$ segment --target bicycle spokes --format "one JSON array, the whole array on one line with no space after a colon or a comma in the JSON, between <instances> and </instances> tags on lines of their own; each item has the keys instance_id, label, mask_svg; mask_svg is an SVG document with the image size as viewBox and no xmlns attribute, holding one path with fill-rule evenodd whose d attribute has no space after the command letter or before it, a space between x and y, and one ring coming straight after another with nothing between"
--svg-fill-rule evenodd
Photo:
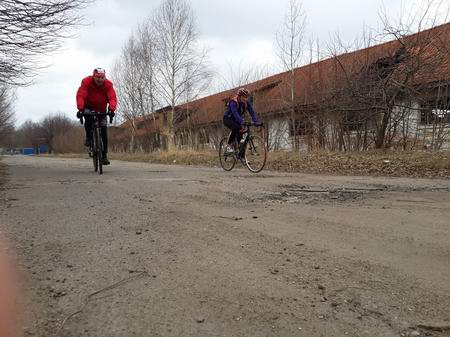
<instances>
[{"instance_id":1,"label":"bicycle spokes","mask_svg":"<svg viewBox=\"0 0 450 337\"><path fill-rule=\"evenodd\" d=\"M250 144L250 150L252 155L255 156L259 156L258 149L256 145L255 146L253 141L251 141Z\"/></svg>"},{"instance_id":2,"label":"bicycle spokes","mask_svg":"<svg viewBox=\"0 0 450 337\"><path fill-rule=\"evenodd\" d=\"M245 156L247 166L249 170L256 173L261 171L265 167L267 153L264 141L261 137L257 136L252 136L249 140L247 150Z\"/></svg>"},{"instance_id":3,"label":"bicycle spokes","mask_svg":"<svg viewBox=\"0 0 450 337\"><path fill-rule=\"evenodd\" d=\"M228 171L232 170L235 165L236 161L236 156L235 152L228 152L228 140L229 139L225 138L221 140L219 147L219 157L220 163L223 169L227 171Z\"/></svg>"}]
</instances>

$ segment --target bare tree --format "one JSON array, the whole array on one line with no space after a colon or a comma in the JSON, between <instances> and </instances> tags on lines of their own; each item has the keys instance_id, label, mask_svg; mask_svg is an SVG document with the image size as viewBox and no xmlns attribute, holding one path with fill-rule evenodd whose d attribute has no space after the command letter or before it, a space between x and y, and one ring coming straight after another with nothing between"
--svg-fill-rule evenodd
<instances>
[{"instance_id":1,"label":"bare tree","mask_svg":"<svg viewBox=\"0 0 450 337\"><path fill-rule=\"evenodd\" d=\"M318 108L325 113L331 135L328 142L331 149L342 151L367 149L368 145L369 123L373 121L373 95L379 97L375 93L379 88L377 80L379 75L378 66L373 64L366 53L362 52L354 56L350 56L352 51L363 48L367 51L374 42L371 33L364 28L362 38L357 38L351 43L344 43L338 34L327 44L328 53L334 65L334 72L329 78L329 84L326 92L322 92ZM355 137L356 141L352 142Z\"/></svg>"},{"instance_id":2,"label":"bare tree","mask_svg":"<svg viewBox=\"0 0 450 337\"><path fill-rule=\"evenodd\" d=\"M61 38L69 36L68 28L81 22L75 12L93 0L37 0L33 1L3 0L0 3L0 83L7 83L21 85L29 83L38 66L40 57L44 54L53 51L60 46Z\"/></svg>"},{"instance_id":3,"label":"bare tree","mask_svg":"<svg viewBox=\"0 0 450 337\"><path fill-rule=\"evenodd\" d=\"M142 69L140 69L141 62L138 51L138 43L135 37L131 35L126 44L122 49L122 53L120 57L116 62L114 66L114 78L116 85L117 94L121 103L119 107L119 114L123 120L128 122L130 126L130 150L134 152L135 146L135 140L137 129L137 118L142 117L147 111L145 107L144 96L144 79Z\"/></svg>"},{"instance_id":4,"label":"bare tree","mask_svg":"<svg viewBox=\"0 0 450 337\"><path fill-rule=\"evenodd\" d=\"M152 26L151 17L142 24L138 26L137 34L138 44L138 48L137 49L140 71L142 75L142 82L143 86L141 89L140 99L143 103L143 109L145 109L143 116L144 119L142 125L147 132L141 138L141 144L145 148L149 148L149 144L155 145L160 145L160 134L154 134L151 129L155 127L156 120L155 115L155 111L161 107L161 102L160 88L158 87L156 78L160 65L160 61L158 57L156 42L156 38L157 30Z\"/></svg>"},{"instance_id":5,"label":"bare tree","mask_svg":"<svg viewBox=\"0 0 450 337\"><path fill-rule=\"evenodd\" d=\"M14 123L14 113L12 105L15 97L9 86L4 85L0 85L0 139L6 138L6 133L9 134Z\"/></svg>"},{"instance_id":6,"label":"bare tree","mask_svg":"<svg viewBox=\"0 0 450 337\"><path fill-rule=\"evenodd\" d=\"M47 145L49 153L72 153L84 151L83 141L84 137L84 129L77 123L72 120L62 113L47 114L40 122L34 122L30 120L25 121L20 127L13 131L9 145L11 147L30 147L37 149L42 145Z\"/></svg>"},{"instance_id":7,"label":"bare tree","mask_svg":"<svg viewBox=\"0 0 450 337\"><path fill-rule=\"evenodd\" d=\"M196 30L194 15L188 2L184 0L165 0L158 9L153 21L153 26L158 27L158 34L156 34L156 43L161 64L158 70L158 76L155 78L161 93L162 101L170 107L167 117L166 129L168 149L172 149L175 145L175 124L185 117L183 113L177 115L175 108L178 104L192 100L205 90L210 82L211 74L207 67L207 51L199 46L198 39L198 34ZM190 97L185 96L188 91Z\"/></svg>"},{"instance_id":8,"label":"bare tree","mask_svg":"<svg viewBox=\"0 0 450 337\"><path fill-rule=\"evenodd\" d=\"M271 75L275 72L269 64L257 66L259 65L247 65L241 60L237 66L235 66L228 61L228 72L225 76L221 76L221 82L218 87L216 91L224 91L244 86L248 84L262 79Z\"/></svg>"},{"instance_id":9,"label":"bare tree","mask_svg":"<svg viewBox=\"0 0 450 337\"><path fill-rule=\"evenodd\" d=\"M74 122L62 113L55 114L50 114L45 117L39 125L40 129L40 134L42 138L48 146L49 153L53 153L54 145L54 141L57 135L63 135L68 133L74 126Z\"/></svg>"},{"instance_id":10,"label":"bare tree","mask_svg":"<svg viewBox=\"0 0 450 337\"><path fill-rule=\"evenodd\" d=\"M303 43L306 24L306 15L303 9L302 1L297 0L289 0L289 7L282 27L276 37L278 48L278 55L284 70L289 72L289 87L290 85L289 96L287 99L287 108L290 120L293 136L293 143L296 150L299 146L298 141L299 124L297 121L296 107L297 103L295 99L297 89L295 85L295 69L300 66L303 50Z\"/></svg>"},{"instance_id":11,"label":"bare tree","mask_svg":"<svg viewBox=\"0 0 450 337\"><path fill-rule=\"evenodd\" d=\"M156 33L155 28L151 24L151 20L149 19L138 27L137 33L138 43L138 52L140 63L139 67L143 77L144 87L143 96L145 100L144 105L147 113L153 113L156 109L160 107L160 99L157 86L156 85L156 79L157 73L160 63L157 52L156 39L155 40Z\"/></svg>"},{"instance_id":12,"label":"bare tree","mask_svg":"<svg viewBox=\"0 0 450 337\"><path fill-rule=\"evenodd\" d=\"M448 96L445 87L448 83L448 73L443 66L448 55L448 39L445 27L438 27L438 13L443 11L434 12L427 6L421 8L422 13L409 16L413 21L406 24L407 20L402 19L396 24L384 17L382 31L375 34L371 31L365 29L362 38L356 39L350 44L344 43L337 35L327 48L331 59L327 61L329 72L325 86L326 91L319 91L316 96L320 97L317 108L319 112L326 111L329 149L342 151L353 150L366 150L371 147L380 148L401 148L406 149L419 145L418 135L420 119L420 113L425 114L429 130L433 122L440 123L433 130L439 137L431 139L432 144L440 146L442 138L446 136L444 121L450 120L447 116ZM381 41L389 42L373 48L368 48Z\"/></svg>"},{"instance_id":13,"label":"bare tree","mask_svg":"<svg viewBox=\"0 0 450 337\"><path fill-rule=\"evenodd\" d=\"M155 78L159 65L156 51L155 40L155 32L151 25L150 19L138 26L137 32L132 34L123 48L121 55L116 62L114 69L114 79L116 84L117 92L121 104L119 108L119 116L130 125L130 150L133 152L137 145L136 138L138 118L154 118L154 111L160 107L160 102L159 93Z\"/></svg>"},{"instance_id":14,"label":"bare tree","mask_svg":"<svg viewBox=\"0 0 450 337\"><path fill-rule=\"evenodd\" d=\"M54 137L52 141L52 149L53 153L84 153L86 150L83 144L84 139L85 135L85 131L83 127L79 124L73 124L66 128L64 132L57 132Z\"/></svg>"},{"instance_id":15,"label":"bare tree","mask_svg":"<svg viewBox=\"0 0 450 337\"><path fill-rule=\"evenodd\" d=\"M30 147L37 148L41 142L42 136L42 130L39 124L30 120L26 120L15 132L13 145L16 147Z\"/></svg>"},{"instance_id":16,"label":"bare tree","mask_svg":"<svg viewBox=\"0 0 450 337\"><path fill-rule=\"evenodd\" d=\"M441 22L447 22L450 7L444 8L442 1L428 0L422 2L416 11L407 12L403 10L397 19L390 18L384 9L379 15L383 25L382 37L389 39L394 38L399 46L390 73L382 82L384 102L380 121L377 126L377 132L375 144L376 148L389 147L397 137L397 133L401 133L402 144L405 149L409 132L411 115L417 116L417 109L413 106L421 100L424 106L429 98L421 97L425 92L425 96L429 95L429 83L417 84L415 78L422 76L427 73L439 76L436 72L442 65L449 52L446 41L442 40L433 30L423 31L427 28L434 28ZM448 96L439 99L438 105L447 105ZM438 96L442 93L441 87L443 83L436 83ZM416 38L411 38L411 34L415 34ZM442 130L441 127L434 130ZM437 109L442 112L446 110ZM398 67L399 63L403 66Z\"/></svg>"}]
</instances>

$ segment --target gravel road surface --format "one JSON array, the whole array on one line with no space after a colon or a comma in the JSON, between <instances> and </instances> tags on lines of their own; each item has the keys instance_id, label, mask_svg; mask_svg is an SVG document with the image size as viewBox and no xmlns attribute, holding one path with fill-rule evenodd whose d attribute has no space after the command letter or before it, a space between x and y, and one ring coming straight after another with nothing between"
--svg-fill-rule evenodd
<instances>
[{"instance_id":1,"label":"gravel road surface","mask_svg":"<svg viewBox=\"0 0 450 337\"><path fill-rule=\"evenodd\" d=\"M308 337L375 336L450 336L450 181L400 178L349 177L294 174L265 171L255 175L240 167L228 173L218 168L171 166L113 161L102 176L94 173L89 160L12 156L1 159L7 167L6 181L0 190L0 229L16 249L22 276L22 300L25 304L24 335L44 337L215 336L303 336Z\"/></svg>"}]
</instances>

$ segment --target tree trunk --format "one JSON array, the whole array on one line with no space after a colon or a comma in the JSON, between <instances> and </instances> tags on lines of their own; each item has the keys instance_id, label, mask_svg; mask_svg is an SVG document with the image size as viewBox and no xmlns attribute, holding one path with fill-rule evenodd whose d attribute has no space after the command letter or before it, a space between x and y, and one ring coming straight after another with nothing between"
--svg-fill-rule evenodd
<instances>
[{"instance_id":1,"label":"tree trunk","mask_svg":"<svg viewBox=\"0 0 450 337\"><path fill-rule=\"evenodd\" d=\"M167 151L171 151L175 149L175 141L174 122L175 109L173 106L172 108L168 114L167 119Z\"/></svg>"},{"instance_id":2,"label":"tree trunk","mask_svg":"<svg viewBox=\"0 0 450 337\"><path fill-rule=\"evenodd\" d=\"M377 131L377 135L375 143L375 149L379 149L383 148L385 140L385 136L388 124L390 119L392 108L390 107L383 113L382 123L380 127Z\"/></svg>"}]
</instances>

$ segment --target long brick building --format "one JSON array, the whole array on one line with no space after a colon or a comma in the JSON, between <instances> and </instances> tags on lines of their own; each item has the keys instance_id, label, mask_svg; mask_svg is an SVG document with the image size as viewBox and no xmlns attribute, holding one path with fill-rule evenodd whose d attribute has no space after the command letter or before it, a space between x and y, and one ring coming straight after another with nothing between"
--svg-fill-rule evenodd
<instances>
[{"instance_id":1,"label":"long brick building","mask_svg":"<svg viewBox=\"0 0 450 337\"><path fill-rule=\"evenodd\" d=\"M251 91L253 103L258 115L265 123L265 135L270 150L293 149L365 150L371 148L425 148L441 149L449 146L450 120L450 23L415 34L355 51L337 55L297 68L292 72L280 73L247 85ZM227 100L235 93L236 88L202 98L176 107L174 128L176 146L182 148L216 148L219 141L227 131L222 125L222 118ZM166 147L166 113L171 108L164 108L134 121L135 142L139 148L149 151ZM131 122L122 124L121 131L116 135L115 146L119 149L126 149L130 141Z\"/></svg>"}]
</instances>

